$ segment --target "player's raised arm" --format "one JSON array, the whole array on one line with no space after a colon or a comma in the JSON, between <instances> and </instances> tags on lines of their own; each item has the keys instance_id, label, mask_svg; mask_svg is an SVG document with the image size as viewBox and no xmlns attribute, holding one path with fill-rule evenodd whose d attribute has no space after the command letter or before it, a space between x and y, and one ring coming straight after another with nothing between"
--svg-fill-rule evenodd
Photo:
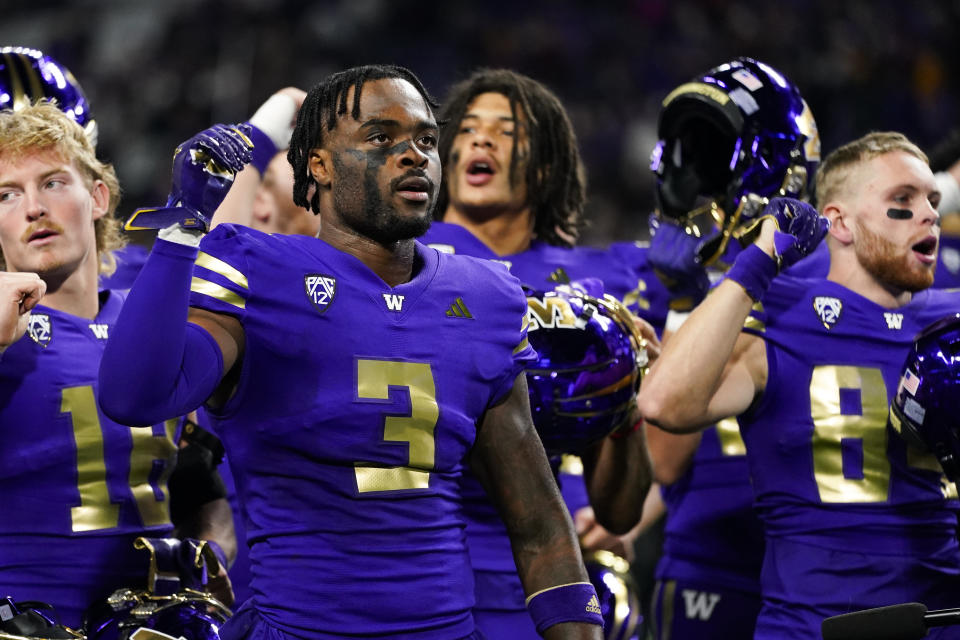
<instances>
[{"instance_id":1,"label":"player's raised arm","mask_svg":"<svg viewBox=\"0 0 960 640\"><path fill-rule=\"evenodd\" d=\"M99 400L103 411L118 422L131 425L148 423L180 415L195 409L215 391L221 380L242 354L243 332L237 319L228 316L189 309L191 279L200 239L208 227L210 217L230 187L237 171L250 159L251 143L241 128L215 125L179 146L174 157L173 187L166 208L137 210L127 223L127 228L161 228L157 241L122 310L101 361Z\"/></svg>"},{"instance_id":2,"label":"player's raised arm","mask_svg":"<svg viewBox=\"0 0 960 640\"><path fill-rule=\"evenodd\" d=\"M253 144L251 161L238 172L232 185L223 200L217 208L210 225L211 230L220 224L231 223L252 226L254 219L254 202L271 162L278 153L285 153L288 148L298 112L307 93L297 87L286 87L274 93L257 110L248 122L250 126L250 139Z\"/></svg>"},{"instance_id":3,"label":"player's raised arm","mask_svg":"<svg viewBox=\"0 0 960 640\"><path fill-rule=\"evenodd\" d=\"M796 200L781 198L772 201L762 216L762 230L755 243L742 252L725 278L666 343L662 354L645 380L638 397L639 409L646 420L669 431L687 432L702 428L720 419L739 414L746 410L764 387L767 373L766 356L762 340L739 332L755 301L762 298L770 282L779 271L808 254L825 235L827 224L810 205Z\"/></svg>"}]
</instances>

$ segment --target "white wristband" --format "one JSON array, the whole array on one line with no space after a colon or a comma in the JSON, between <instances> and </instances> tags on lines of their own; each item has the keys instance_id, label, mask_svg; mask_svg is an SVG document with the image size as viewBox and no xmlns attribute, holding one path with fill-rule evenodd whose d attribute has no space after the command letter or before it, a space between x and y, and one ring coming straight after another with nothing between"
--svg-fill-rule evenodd
<instances>
[{"instance_id":1,"label":"white wristband","mask_svg":"<svg viewBox=\"0 0 960 640\"><path fill-rule=\"evenodd\" d=\"M166 241L197 248L205 234L198 229L185 229L178 224L180 223L175 223L158 231L157 237Z\"/></svg>"},{"instance_id":2,"label":"white wristband","mask_svg":"<svg viewBox=\"0 0 960 640\"><path fill-rule=\"evenodd\" d=\"M948 172L939 172L934 175L936 180L937 186L942 195L938 209L941 215L960 212L960 186L954 176Z\"/></svg>"},{"instance_id":3,"label":"white wristband","mask_svg":"<svg viewBox=\"0 0 960 640\"><path fill-rule=\"evenodd\" d=\"M295 99L284 94L274 94L262 105L258 109L249 120L250 124L256 127L270 138L278 150L288 149L298 109Z\"/></svg>"}]
</instances>

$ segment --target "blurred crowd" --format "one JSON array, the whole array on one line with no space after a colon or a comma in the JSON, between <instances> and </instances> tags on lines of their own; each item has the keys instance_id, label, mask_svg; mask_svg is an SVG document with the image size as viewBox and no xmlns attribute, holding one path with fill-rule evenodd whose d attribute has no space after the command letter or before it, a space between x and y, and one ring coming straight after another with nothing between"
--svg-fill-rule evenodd
<instances>
[{"instance_id":1,"label":"blurred crowd","mask_svg":"<svg viewBox=\"0 0 960 640\"><path fill-rule=\"evenodd\" d=\"M648 155L656 140L656 112L668 89L722 60L748 54L780 68L799 86L818 120L824 151L871 130L898 129L930 151L956 126L960 107L960 69L950 63L960 59L960 0L923 0L909 4L892 0L789 0L778 2L702 0L625 0L603 3L574 0L397 3L386 0L87 0L80 2L47 0L8 7L0 24L0 44L37 47L68 66L83 83L100 126L99 154L116 165L126 192L119 211L123 216L139 205L163 201L168 179L167 152L186 136L212 122L241 121L279 86L294 85L307 89L331 71L366 62L393 62L413 68L433 94L441 97L451 84L479 66L508 67L537 78L555 90L572 115L589 171L591 227L583 238L589 245L646 236L646 217L653 205Z\"/></svg>"}]
</instances>

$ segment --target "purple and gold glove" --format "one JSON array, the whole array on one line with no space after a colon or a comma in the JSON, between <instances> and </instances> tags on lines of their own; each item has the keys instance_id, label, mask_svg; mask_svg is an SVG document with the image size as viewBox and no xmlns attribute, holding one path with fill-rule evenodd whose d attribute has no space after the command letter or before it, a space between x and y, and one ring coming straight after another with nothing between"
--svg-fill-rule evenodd
<instances>
[{"instance_id":1,"label":"purple and gold glove","mask_svg":"<svg viewBox=\"0 0 960 640\"><path fill-rule=\"evenodd\" d=\"M685 227L670 220L662 219L653 214L650 219L650 228L652 236L648 253L648 258L658 277L670 293L670 308L676 311L690 311L706 297L710 285L706 270L699 257L699 251L704 242L703 238L693 235Z\"/></svg>"},{"instance_id":2,"label":"purple and gold glove","mask_svg":"<svg viewBox=\"0 0 960 640\"><path fill-rule=\"evenodd\" d=\"M763 219L772 218L777 226L774 236L774 258L769 256L755 244L751 244L739 254L733 266L726 275L726 279L737 282L755 302L761 300L772 280L777 274L811 253L827 233L830 225L829 220L819 215L816 209L807 203L791 198L773 198L754 223L744 231L743 238L756 237Z\"/></svg>"},{"instance_id":3,"label":"purple and gold glove","mask_svg":"<svg viewBox=\"0 0 960 640\"><path fill-rule=\"evenodd\" d=\"M784 197L772 198L761 214L743 233L741 237L752 238L758 233L763 220L770 218L778 225L774 235L774 243L777 266L782 271L806 256L811 254L824 237L830 226L829 220L821 216L812 205L796 199Z\"/></svg>"},{"instance_id":4,"label":"purple and gold glove","mask_svg":"<svg viewBox=\"0 0 960 640\"><path fill-rule=\"evenodd\" d=\"M253 144L249 136L251 127L247 124L229 125L216 124L192 137L178 146L174 154L171 190L165 207L137 209L126 223L125 230L160 229L176 224L185 229L194 229L204 232L208 230L212 216L228 192L237 172L250 162Z\"/></svg>"}]
</instances>

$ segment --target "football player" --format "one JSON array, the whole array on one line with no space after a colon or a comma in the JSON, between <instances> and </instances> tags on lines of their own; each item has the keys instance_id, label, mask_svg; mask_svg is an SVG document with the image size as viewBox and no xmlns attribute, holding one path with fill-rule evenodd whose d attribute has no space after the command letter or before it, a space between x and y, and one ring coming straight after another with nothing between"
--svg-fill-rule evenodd
<instances>
[{"instance_id":1,"label":"football player","mask_svg":"<svg viewBox=\"0 0 960 640\"><path fill-rule=\"evenodd\" d=\"M254 598L221 630L225 638L259 638L284 632L307 638L357 636L438 639L478 637L471 614L473 587L460 516L458 477L468 462L493 496L509 529L532 617L546 638L600 638L601 622L596 594L587 580L575 537L530 418L523 366L535 356L525 337L526 302L517 282L498 264L437 253L414 240L428 228L441 174L433 103L413 73L395 66L365 66L334 74L312 89L300 110L289 154L295 177L294 200L321 216L320 237L269 235L231 224L222 224L199 241L213 199L183 197L182 186L200 179L218 191L227 167L236 170L238 132L219 126L180 147L169 208L140 214L138 220L178 215L179 222L163 230L133 290L101 369L101 402L106 412L127 423L191 409L206 401L221 433L236 476L250 540ZM447 313L455 305L470 315Z\"/></svg>"},{"instance_id":2,"label":"football player","mask_svg":"<svg viewBox=\"0 0 960 640\"><path fill-rule=\"evenodd\" d=\"M34 419L57 425L43 430L44 438L29 445L10 431L4 431L4 454L21 462L5 465L10 499L29 500L28 473L41 472L44 466L22 465L26 451L40 446L58 454L48 463L61 464L63 456L76 458L51 478L46 490L50 492L49 516L38 520L37 541L28 543L33 530L17 517L5 521L9 544L0 545L0 581L17 598L45 600L63 610L64 621L78 628L85 608L120 586L142 587L147 581L147 556L132 548L137 534L168 535L174 522L178 535L214 538L230 558L235 547L231 522L218 478L206 476L204 485L193 484L187 493L175 491L176 479L190 476L190 468L180 459L174 474L160 441L125 433L85 404L70 412L66 400ZM91 191L98 179L107 185L108 211L92 222L95 238L93 283L87 282L87 267L69 259L55 274L37 270L49 293L31 320L21 317L17 324L28 321L49 340L38 353L44 354L29 377L13 355L2 371L15 401L5 406L4 424L14 424L15 413L42 396L49 404L96 381L96 365L122 297L105 282L118 262L115 258L124 243L112 216L120 196L113 168L96 160L97 123L82 88L67 68L38 50L21 47L1 47L0 52L0 108L17 111L47 99L80 127L90 146L79 143L71 126L53 117L48 109L3 121L10 147L4 150L4 166L11 171L30 158L47 156L75 169ZM28 242L29 252L13 242L5 276L44 265L35 257L73 250L88 251L86 235L66 227L60 233L41 232L52 237L46 248ZM45 211L50 202L41 203L33 214L23 212L27 174L6 185L10 221L17 216L35 216L34 227L59 226L60 204L52 214ZM68 514L85 511L96 521L100 509L106 510L105 522L112 522L114 509L120 513L117 527L96 527L88 532ZM21 332L7 335L12 353L26 353L31 343ZM150 515L132 511L133 499L145 506L147 490L153 491L158 502ZM212 584L219 598L228 602L232 597L225 575ZM92 311L98 319L85 325L74 313ZM59 277L66 277L66 285L49 286ZM74 579L74 558L83 559ZM63 545L46 542L70 536ZM12 587L30 584L31 588L23 592ZM73 481L64 477L72 466ZM171 478L168 508L167 478ZM141 465L135 474L130 464ZM26 380L40 381L32 387ZM60 290L73 292L68 298Z\"/></svg>"},{"instance_id":3,"label":"football player","mask_svg":"<svg viewBox=\"0 0 960 640\"><path fill-rule=\"evenodd\" d=\"M85 608L119 588L146 582L147 558L134 549L133 540L140 535L164 536L172 533L167 482L176 458L177 420L143 422L133 431L100 413L95 400L99 361L125 295L98 287L98 275L111 269L110 251L120 243L119 226L113 215L120 194L113 167L99 161L83 128L52 104L43 103L0 112L0 246L3 269L0 284L5 300L0 335L0 386L4 399L0 406L0 485L7 505L0 523L0 585L21 600L41 600L54 605L64 623L79 629ZM215 528L193 533L215 537L229 550L233 533L220 530L221 500L207 504L197 520ZM31 425L35 428L17 429L15 425Z\"/></svg>"},{"instance_id":4,"label":"football player","mask_svg":"<svg viewBox=\"0 0 960 640\"><path fill-rule=\"evenodd\" d=\"M937 210L940 194L924 153L899 133L871 133L832 152L819 168L816 192L822 216L800 200L774 199L763 212L760 234L737 258L723 280L671 338L640 392L638 402L646 419L666 429L687 433L726 416L739 415L758 511L765 528L766 548L761 580L763 603L756 627L756 638L819 638L821 621L832 614L915 600L936 609L954 604L952 593L960 573L955 488L944 482L937 461L907 448L901 439L889 437L886 421L888 402L894 395L902 362L916 332L960 305L960 294L928 289L932 282L939 232ZM782 271L811 252L825 233L829 223L830 270L827 278L802 278Z\"/></svg>"},{"instance_id":5,"label":"football player","mask_svg":"<svg viewBox=\"0 0 960 640\"><path fill-rule=\"evenodd\" d=\"M450 89L440 118L445 123L439 151L446 170L434 222L423 241L445 252L485 258L503 263L525 284L537 290L551 289L557 284L589 277L602 279L604 290L657 324L658 295L666 295L650 270L642 274L624 265L619 256L599 249L573 248L582 225L586 195L586 179L573 128L559 99L543 84L508 69L479 70ZM652 472L635 414L615 433L582 452L582 466L563 467L577 472L560 474L565 497L587 547L612 548L622 555L632 553L632 539L619 538L637 524ZM466 500L467 532L477 591L475 614L480 628L491 638L536 638L536 632L524 607L523 594L512 559L506 530L476 478L466 474L461 483ZM656 346L656 336L648 324L646 336Z\"/></svg>"},{"instance_id":6,"label":"football player","mask_svg":"<svg viewBox=\"0 0 960 640\"><path fill-rule=\"evenodd\" d=\"M756 219L765 198L779 196L807 197L819 159L819 140L812 116L798 89L782 74L765 63L741 57L711 69L671 91L663 101L658 124L659 141L652 156L658 206L649 257L670 287L673 299L665 341L681 325L689 308L704 297L709 278L703 262L710 262L710 273L717 278L740 246L734 236ZM752 507L753 499L744 447L735 418L728 418L697 434L676 435L648 425L648 442L667 512L663 551L658 563L651 624L655 638L752 639L760 601L759 574L763 556L763 533ZM701 237L686 233L696 226Z\"/></svg>"}]
</instances>

